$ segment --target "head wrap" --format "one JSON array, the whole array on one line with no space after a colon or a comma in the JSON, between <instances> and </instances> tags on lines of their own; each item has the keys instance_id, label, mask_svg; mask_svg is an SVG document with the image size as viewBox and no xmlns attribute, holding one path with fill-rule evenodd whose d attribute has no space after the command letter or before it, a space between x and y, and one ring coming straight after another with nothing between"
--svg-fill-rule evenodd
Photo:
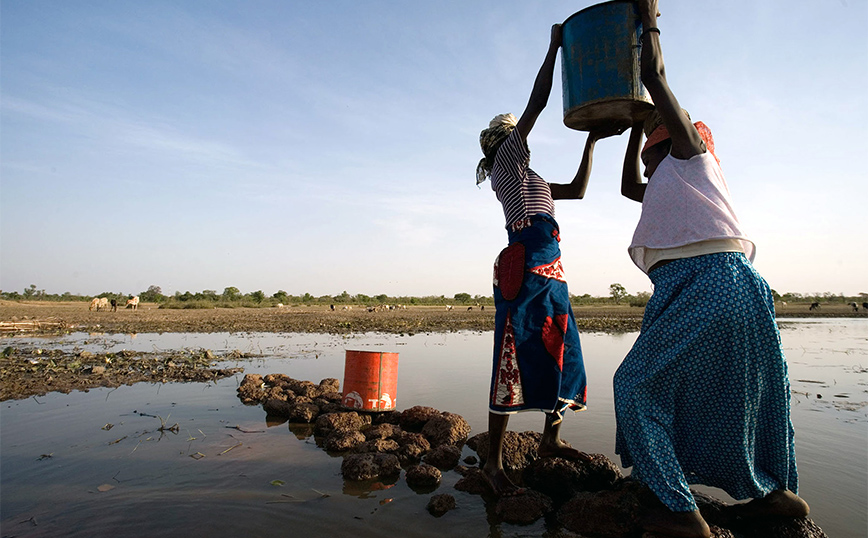
<instances>
[{"instance_id":1,"label":"head wrap","mask_svg":"<svg viewBox=\"0 0 868 538\"><path fill-rule=\"evenodd\" d=\"M481 131L479 140L482 151L485 156L478 164L476 174L476 181L477 185L485 181L490 175L494 160L497 150L513 130L517 123L516 117L510 113L497 115L491 120L487 129Z\"/></svg>"},{"instance_id":2,"label":"head wrap","mask_svg":"<svg viewBox=\"0 0 868 538\"><path fill-rule=\"evenodd\" d=\"M643 130L647 139L642 149L642 153L657 144L669 139L670 135L659 112L655 109L648 115L643 126ZM693 124L710 153L714 156L718 163L720 162L715 153L715 147L711 131L703 122L699 121ZM682 111L690 120L690 117L686 110L682 109Z\"/></svg>"}]
</instances>

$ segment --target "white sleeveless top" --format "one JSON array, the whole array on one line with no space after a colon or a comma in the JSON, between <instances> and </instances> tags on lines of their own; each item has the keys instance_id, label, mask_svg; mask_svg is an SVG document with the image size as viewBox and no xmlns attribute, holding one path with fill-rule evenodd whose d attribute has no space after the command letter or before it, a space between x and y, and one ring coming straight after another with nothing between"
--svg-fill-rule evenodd
<instances>
[{"instance_id":1,"label":"white sleeveless top","mask_svg":"<svg viewBox=\"0 0 868 538\"><path fill-rule=\"evenodd\" d=\"M645 273L657 261L717 252L742 251L752 262L755 255L755 245L745 234L732 207L730 193L721 169L713 155L707 151L686 160L678 159L670 155L664 158L648 182L643 199L641 216L628 251L635 264ZM694 248L682 248L693 244ZM661 255L660 250L668 251Z\"/></svg>"}]
</instances>

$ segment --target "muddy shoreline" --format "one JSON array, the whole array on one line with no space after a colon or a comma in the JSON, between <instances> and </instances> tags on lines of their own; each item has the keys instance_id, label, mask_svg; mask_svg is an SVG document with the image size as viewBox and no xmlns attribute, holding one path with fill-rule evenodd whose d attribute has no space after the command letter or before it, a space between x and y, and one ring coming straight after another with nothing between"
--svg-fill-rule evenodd
<instances>
[{"instance_id":1,"label":"muddy shoreline","mask_svg":"<svg viewBox=\"0 0 868 538\"><path fill-rule=\"evenodd\" d=\"M138 333L190 332L199 333L224 332L289 332L343 334L377 332L396 334L409 334L468 330L479 331L494 330L494 307L456 306L451 311L441 306L413 306L397 310L370 312L360 305L346 310L339 307L335 310L322 306L297 306L278 308L161 309L155 304L141 304L138 310L121 309L116 312L89 312L87 303L18 302L0 301L0 329L2 334L67 333L71 332ZM644 309L625 305L574 306L577 325L580 331L627 332L639 330ZM855 313L848 305L825 305L812 312L807 304L778 306L777 317L823 318L834 317L868 317L868 313L862 309ZM24 328L24 322L43 321L43 327L34 331L30 326ZM17 330L9 324L19 323L23 330Z\"/></svg>"},{"instance_id":2,"label":"muddy shoreline","mask_svg":"<svg viewBox=\"0 0 868 538\"><path fill-rule=\"evenodd\" d=\"M292 332L342 334L376 332L396 334L408 334L470 330L494 330L494 307L482 308L475 306L457 306L450 310L440 306L413 306L402 309L370 312L364 307L356 306L351 309L337 308L333 311L323 306L298 306L279 308L161 309L155 304L141 304L138 310L121 309L116 312L90 312L86 303L51 303L2 301L0 305L0 323L38 320L44 322L44 329L33 331L28 329L25 333L78 332L128 333L194 332L199 333L224 332ZM575 311L579 331L625 332L639 330L643 309L626 306L600 307L576 307Z\"/></svg>"},{"instance_id":3,"label":"muddy shoreline","mask_svg":"<svg viewBox=\"0 0 868 538\"><path fill-rule=\"evenodd\" d=\"M123 309L116 312L89 311L86 303L13 302L0 300L0 401L21 399L53 392L65 392L146 382L156 383L215 380L237 372L215 367L223 357L215 356L211 350L173 351L158 353L138 353L130 352L93 354L86 351L62 352L51 347L50 336L74 333L184 333L247 332L348 334L381 333L406 335L459 331L490 331L494 325L494 308L471 307L454 308L419 306L393 310L371 312L362 307L332 310L327 307L250 308L193 310L159 309L157 304L142 304L138 310ZM574 307L579 332L634 332L640 329L643 308L614 306ZM852 313L845 307L825 307L822 312L810 312L806 306L785 308L779 315L786 317L868 317L866 312ZM49 339L43 344L13 346L3 342L3 337L44 336Z\"/></svg>"}]
</instances>

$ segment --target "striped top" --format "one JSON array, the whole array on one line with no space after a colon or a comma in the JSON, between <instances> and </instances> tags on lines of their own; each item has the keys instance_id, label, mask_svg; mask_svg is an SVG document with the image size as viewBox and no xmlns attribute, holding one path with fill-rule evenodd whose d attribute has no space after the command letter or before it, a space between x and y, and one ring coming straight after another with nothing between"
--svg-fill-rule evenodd
<instances>
[{"instance_id":1,"label":"striped top","mask_svg":"<svg viewBox=\"0 0 868 538\"><path fill-rule=\"evenodd\" d=\"M492 188L503 207L507 226L513 223L539 213L544 213L554 218L555 214L554 203L548 183L544 180L529 167L530 154L527 145L516 128L498 149L492 169L491 176Z\"/></svg>"}]
</instances>

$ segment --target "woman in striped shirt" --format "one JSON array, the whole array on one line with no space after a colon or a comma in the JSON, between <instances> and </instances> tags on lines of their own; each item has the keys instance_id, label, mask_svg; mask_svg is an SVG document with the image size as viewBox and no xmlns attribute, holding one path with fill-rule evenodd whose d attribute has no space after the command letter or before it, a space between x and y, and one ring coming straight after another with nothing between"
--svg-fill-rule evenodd
<instances>
[{"instance_id":1,"label":"woman in striped shirt","mask_svg":"<svg viewBox=\"0 0 868 538\"><path fill-rule=\"evenodd\" d=\"M538 74L526 109L518 120L511 114L497 115L479 137L484 156L477 169L477 184L491 177L492 187L503 207L510 244L495 261L494 294L496 307L494 356L489 404L489 448L483 471L496 495L512 495L521 491L504 472L502 458L503 442L510 413L532 410L542 411L547 415L538 453L542 457L558 456L573 459L589 457L561 440L558 432L566 409L583 410L586 403L586 380L579 338L560 259L559 229L554 217L554 199L581 199L584 195L590 174L594 144L600 138L621 133L617 128L591 132L585 144L581 166L570 184L549 184L530 168L527 137L549 98L557 51L561 44L561 25L552 26L550 46Z\"/></svg>"}]
</instances>

